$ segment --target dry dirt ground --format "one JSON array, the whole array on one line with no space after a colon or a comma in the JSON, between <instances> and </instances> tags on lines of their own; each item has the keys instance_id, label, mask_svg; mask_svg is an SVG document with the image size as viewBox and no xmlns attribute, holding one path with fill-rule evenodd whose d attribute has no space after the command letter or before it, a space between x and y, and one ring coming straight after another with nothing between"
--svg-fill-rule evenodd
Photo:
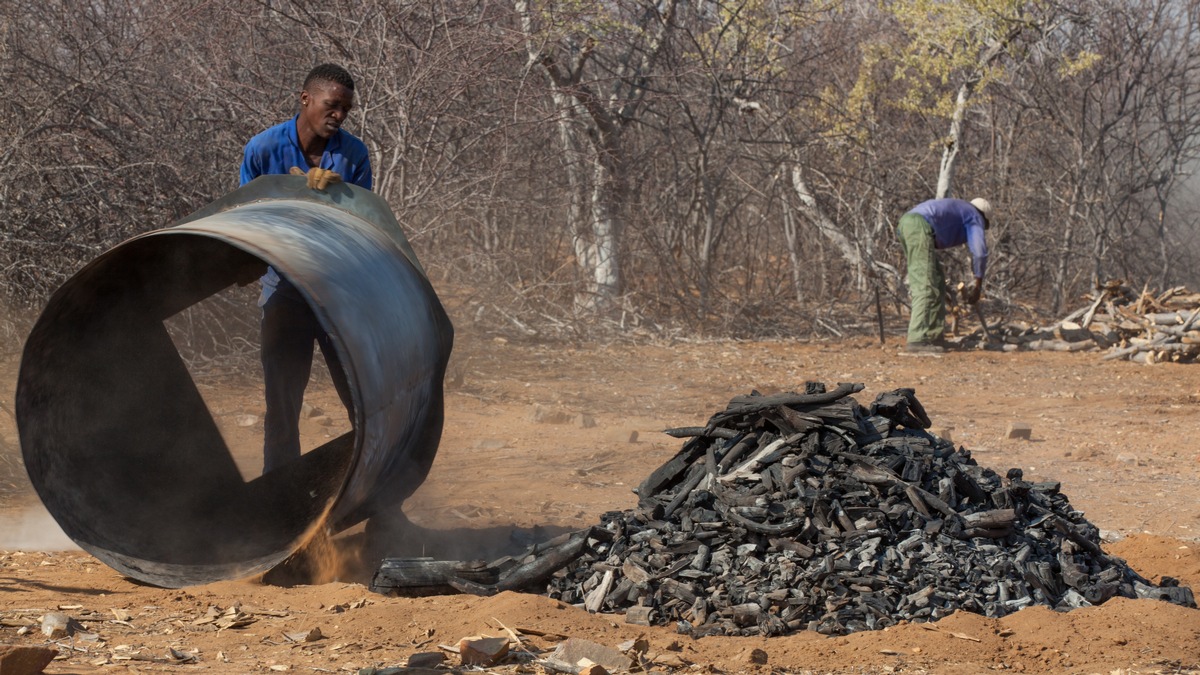
<instances>
[{"instance_id":1,"label":"dry dirt ground","mask_svg":"<svg viewBox=\"0 0 1200 675\"><path fill-rule=\"evenodd\" d=\"M447 558L484 558L532 536L595 523L602 512L634 506L631 488L678 449L680 442L658 432L665 427L701 424L733 396L755 389L765 393L798 389L805 380L866 383L858 401L868 404L880 391L913 386L934 421L984 465L1001 471L1020 466L1030 480L1061 480L1064 492L1107 536L1105 548L1154 581L1167 574L1200 589L1200 365L1141 365L1102 361L1097 354L971 352L915 357L866 339L826 344L782 342L681 342L644 345L531 345L460 334L452 367L445 436L430 479L404 509L418 527L404 552ZM88 639L58 640L62 655L47 673L150 672L342 672L405 664L409 656L473 635L523 631L523 650L551 649L564 636L590 639L611 646L644 635L659 670L693 672L976 673L995 669L1032 673L1200 673L1200 612L1155 601L1121 599L1064 614L1032 607L998 621L960 612L939 622L831 638L805 633L782 638L682 638L670 629L625 625L621 617L594 615L540 596L389 598L369 593L364 570L349 563L336 582L283 588L249 578L182 590L157 589L131 582L84 553L71 550L17 477L0 506L0 643L47 645L37 622L46 611L61 611L79 620ZM209 383L202 389L233 450L248 465L260 459L262 396L256 387ZM313 446L349 428L341 415L302 423L305 442ZM596 427L533 421L534 407L594 417ZM254 622L218 631L204 616L236 606ZM311 387L309 401L327 411L339 410L330 385ZM17 439L10 415L0 414L0 435L11 463ZM1006 440L1005 429L1014 420L1032 425L1032 440ZM0 402L11 411L15 364L7 365ZM352 564L356 534L341 540L343 556ZM307 643L288 640L315 627L323 637ZM766 652L766 665L751 662L755 648Z\"/></svg>"}]
</instances>

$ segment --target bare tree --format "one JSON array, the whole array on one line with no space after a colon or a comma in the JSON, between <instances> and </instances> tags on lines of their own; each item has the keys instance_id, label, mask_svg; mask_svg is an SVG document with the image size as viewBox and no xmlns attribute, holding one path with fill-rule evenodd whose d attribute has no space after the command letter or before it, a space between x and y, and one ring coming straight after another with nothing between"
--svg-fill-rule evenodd
<instances>
[{"instance_id":1,"label":"bare tree","mask_svg":"<svg viewBox=\"0 0 1200 675\"><path fill-rule=\"evenodd\" d=\"M669 35L677 1L620 3L610 6L595 5L596 17L581 13L561 21L548 12L536 15L528 0L515 0L515 6L526 42L530 65L540 67L553 86L556 105L561 113L560 130L568 157L565 164L573 190L589 188L587 223L568 222L578 263L590 281L582 306L599 310L609 309L621 290L621 267L620 248L626 190L627 155L623 146L624 133L643 105L658 57ZM618 43L615 50L601 49L606 24L622 27L614 32L627 39ZM584 214L574 197L567 218L578 218ZM577 151L587 147L587 161L579 161ZM583 175L582 167L590 167L590 175Z\"/></svg>"}]
</instances>

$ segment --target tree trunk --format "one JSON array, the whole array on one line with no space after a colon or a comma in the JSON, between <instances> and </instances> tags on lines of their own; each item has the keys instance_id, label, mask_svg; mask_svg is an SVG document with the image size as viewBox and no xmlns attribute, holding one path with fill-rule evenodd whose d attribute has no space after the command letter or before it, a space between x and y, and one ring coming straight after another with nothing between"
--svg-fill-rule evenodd
<instances>
[{"instance_id":1,"label":"tree trunk","mask_svg":"<svg viewBox=\"0 0 1200 675\"><path fill-rule=\"evenodd\" d=\"M1077 184L1073 189L1070 203L1068 207L1068 212L1062 235L1061 253L1055 273L1054 285L1052 297L1052 315L1057 315L1062 309L1071 253L1073 245L1075 223L1077 218L1080 186Z\"/></svg>"},{"instance_id":2,"label":"tree trunk","mask_svg":"<svg viewBox=\"0 0 1200 675\"><path fill-rule=\"evenodd\" d=\"M590 293L597 258L596 249L585 205L588 203L588 182L586 170L585 146L580 137L583 132L577 114L577 105L570 96L555 90L552 96L560 115L558 122L559 134L564 151L563 160L569 191L566 218L566 222L578 268L589 279L588 288ZM588 304L582 297L577 299L577 304Z\"/></svg>"},{"instance_id":3,"label":"tree trunk","mask_svg":"<svg viewBox=\"0 0 1200 675\"><path fill-rule=\"evenodd\" d=\"M963 121L974 85L973 81L969 80L961 85L958 91L954 110L951 120L949 133L943 150L935 198L942 199L950 196L952 192L952 186L958 153L962 139L963 129Z\"/></svg>"},{"instance_id":4,"label":"tree trunk","mask_svg":"<svg viewBox=\"0 0 1200 675\"><path fill-rule=\"evenodd\" d=\"M604 311L612 307L620 292L621 276L619 245L621 225L620 204L622 193L618 171L614 165L615 160L601 152L593 160L591 208L592 244L595 255L592 270L591 297L585 306L593 310Z\"/></svg>"},{"instance_id":5,"label":"tree trunk","mask_svg":"<svg viewBox=\"0 0 1200 675\"><path fill-rule=\"evenodd\" d=\"M804 303L804 294L802 288L802 267L799 254L798 233L795 212L789 199L785 198L782 201L782 216L785 238L788 246L789 258L791 266L791 273L795 296L798 303Z\"/></svg>"},{"instance_id":6,"label":"tree trunk","mask_svg":"<svg viewBox=\"0 0 1200 675\"><path fill-rule=\"evenodd\" d=\"M866 276L877 276L881 271L898 277L899 273L894 266L875 259L872 254L874 246L869 245L861 246L850 238L821 208L804 178L803 169L799 163L793 163L791 172L792 184L801 204L800 210L822 235L827 240L835 246L843 258L851 267L855 274L855 285L860 291L867 287ZM871 235L878 236L879 232Z\"/></svg>"},{"instance_id":7,"label":"tree trunk","mask_svg":"<svg viewBox=\"0 0 1200 675\"><path fill-rule=\"evenodd\" d=\"M857 277L861 277L864 262L858 246L832 221L817 202L804 177L803 168L798 162L792 165L791 175L793 188L800 202L800 210L825 238L835 246L843 258L854 270Z\"/></svg>"}]
</instances>

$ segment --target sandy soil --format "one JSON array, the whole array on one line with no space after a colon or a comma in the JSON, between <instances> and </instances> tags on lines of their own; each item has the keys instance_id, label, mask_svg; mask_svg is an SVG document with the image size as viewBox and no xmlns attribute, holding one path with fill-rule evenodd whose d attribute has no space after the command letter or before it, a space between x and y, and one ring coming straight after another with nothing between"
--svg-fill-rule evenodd
<instances>
[{"instance_id":1,"label":"sandy soil","mask_svg":"<svg viewBox=\"0 0 1200 675\"><path fill-rule=\"evenodd\" d=\"M1200 384L1200 367L1102 362L1097 354L963 353L915 357L864 339L833 344L703 342L645 345L522 345L460 333L448 394L446 434L431 477L404 509L417 526L403 552L447 558L486 558L535 536L594 523L602 512L633 506L632 487L680 447L660 429L702 423L735 394L794 390L806 380L865 382L860 403L895 387L914 387L935 423L992 469L1022 468L1030 480L1061 480L1064 492L1110 540L1104 547L1153 580L1168 574L1200 591ZM964 673L1009 669L1024 673L1200 672L1200 612L1153 601L1120 599L1065 615L1034 607L997 621L961 612L938 622L834 638L805 633L777 639L682 638L669 629L625 625L620 617L593 615L539 596L388 598L368 592L364 570L348 567L339 581L283 589L253 578L176 591L134 584L84 553L71 551L17 477L10 479L0 509L0 643L46 645L38 623L45 611L63 611L97 638L56 641L63 655L46 672L337 672L405 664L408 657L469 636L526 630L521 645L530 652L551 648L565 636L591 639L612 646L641 635L648 639L655 670L668 671L692 665L710 672L909 672ZM238 460L248 467L260 460L262 396L254 386L205 384L204 394ZM303 423L304 440L313 446L348 429L331 386L317 385L308 398L331 418ZM234 605L255 621L243 627L218 630L203 618L212 606L224 611ZM596 427L534 422L534 407L594 417ZM11 459L17 442L11 418L0 413L0 436ZM1031 441L1004 439L1008 423L1032 424ZM14 368L9 363L0 400L11 411ZM293 643L285 636L317 628L324 638ZM348 558L361 537L352 532L340 542ZM755 648L766 652L766 665L752 662Z\"/></svg>"}]
</instances>

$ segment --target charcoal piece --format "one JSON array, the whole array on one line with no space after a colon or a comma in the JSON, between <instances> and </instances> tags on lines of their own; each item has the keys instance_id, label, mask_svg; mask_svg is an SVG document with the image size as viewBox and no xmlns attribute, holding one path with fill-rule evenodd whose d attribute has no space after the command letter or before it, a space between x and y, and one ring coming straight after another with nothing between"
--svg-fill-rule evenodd
<instances>
[{"instance_id":1,"label":"charcoal piece","mask_svg":"<svg viewBox=\"0 0 1200 675\"><path fill-rule=\"evenodd\" d=\"M1157 587L1136 580L1133 585L1137 597L1162 600L1188 607L1195 608L1196 604L1192 591L1186 587Z\"/></svg>"},{"instance_id":2,"label":"charcoal piece","mask_svg":"<svg viewBox=\"0 0 1200 675\"><path fill-rule=\"evenodd\" d=\"M969 502L974 505L979 505L983 503L987 500L987 494L975 478L965 471L954 471L951 475L958 493L966 497Z\"/></svg>"},{"instance_id":3,"label":"charcoal piece","mask_svg":"<svg viewBox=\"0 0 1200 675\"><path fill-rule=\"evenodd\" d=\"M693 585L689 583L685 583L671 578L665 578L660 581L659 588L664 594L673 597L690 606L694 603L697 597L697 593Z\"/></svg>"},{"instance_id":4,"label":"charcoal piece","mask_svg":"<svg viewBox=\"0 0 1200 675\"><path fill-rule=\"evenodd\" d=\"M649 626L653 625L656 618L654 608L642 606L632 606L627 609L625 621L628 624L645 626Z\"/></svg>"},{"instance_id":5,"label":"charcoal piece","mask_svg":"<svg viewBox=\"0 0 1200 675\"><path fill-rule=\"evenodd\" d=\"M933 425L923 407L917 400L913 389L902 388L890 392L886 392L878 395L870 408L870 416L883 416L895 424L912 429L928 429Z\"/></svg>"},{"instance_id":6,"label":"charcoal piece","mask_svg":"<svg viewBox=\"0 0 1200 675\"><path fill-rule=\"evenodd\" d=\"M699 427L680 427L663 430L663 433L676 438L702 437L724 439L734 439L745 433L718 427L713 428Z\"/></svg>"},{"instance_id":7,"label":"charcoal piece","mask_svg":"<svg viewBox=\"0 0 1200 675\"><path fill-rule=\"evenodd\" d=\"M745 452L752 448L759 448L759 435L751 433L747 435L739 441L735 443L721 459L718 464L718 473L720 474L725 472L732 466L741 459Z\"/></svg>"},{"instance_id":8,"label":"charcoal piece","mask_svg":"<svg viewBox=\"0 0 1200 675\"><path fill-rule=\"evenodd\" d=\"M820 427L823 421L821 417L811 414L802 413L787 406L779 406L764 412L771 419L782 432L790 434L804 433Z\"/></svg>"},{"instance_id":9,"label":"charcoal piece","mask_svg":"<svg viewBox=\"0 0 1200 675\"><path fill-rule=\"evenodd\" d=\"M708 474L707 467L703 464L698 464L690 470L685 481L681 486L675 495L665 506L663 510L663 518L669 518L677 510L692 493L693 491Z\"/></svg>"},{"instance_id":10,"label":"charcoal piece","mask_svg":"<svg viewBox=\"0 0 1200 675\"><path fill-rule=\"evenodd\" d=\"M751 415L772 408L783 405L795 407L820 405L833 402L863 390L865 385L857 383L840 383L834 391L810 394L780 394L768 396L754 395L733 397L725 412L714 414L708 424L735 417Z\"/></svg>"},{"instance_id":11,"label":"charcoal piece","mask_svg":"<svg viewBox=\"0 0 1200 675\"><path fill-rule=\"evenodd\" d=\"M609 593L605 596L603 605L613 607L617 606L627 600L631 593L635 588L637 584L628 578L622 578Z\"/></svg>"},{"instance_id":12,"label":"charcoal piece","mask_svg":"<svg viewBox=\"0 0 1200 675\"><path fill-rule=\"evenodd\" d=\"M872 415L864 418L861 422L862 433L858 441L860 445L866 445L883 439L889 434L893 426L893 422L885 417L877 415Z\"/></svg>"},{"instance_id":13,"label":"charcoal piece","mask_svg":"<svg viewBox=\"0 0 1200 675\"><path fill-rule=\"evenodd\" d=\"M707 446L707 440L700 438L694 438L689 440L673 458L650 474L635 490L639 497L645 498L655 495L662 489L670 485L684 474L698 457L702 456Z\"/></svg>"}]
</instances>

